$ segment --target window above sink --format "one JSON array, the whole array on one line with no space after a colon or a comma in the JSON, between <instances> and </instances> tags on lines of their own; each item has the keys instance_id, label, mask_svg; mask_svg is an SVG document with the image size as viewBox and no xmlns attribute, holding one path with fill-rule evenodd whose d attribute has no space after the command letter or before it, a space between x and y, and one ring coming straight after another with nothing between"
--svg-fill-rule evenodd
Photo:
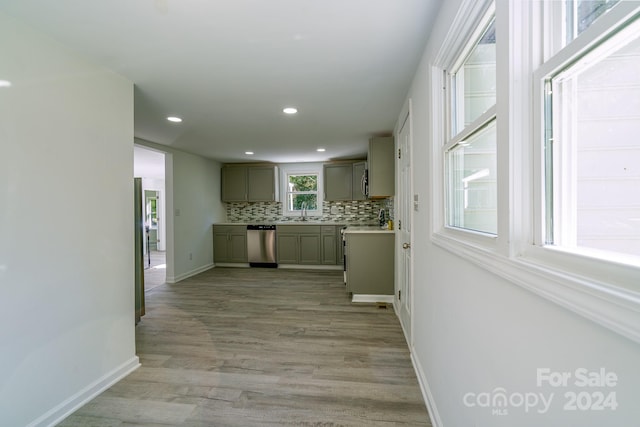
<instances>
[{"instance_id":1,"label":"window above sink","mask_svg":"<svg viewBox=\"0 0 640 427\"><path fill-rule=\"evenodd\" d=\"M282 184L281 193L283 195L282 206L282 216L318 217L322 215L322 192L318 190L322 187L322 163L307 163L305 164L285 164L281 165L281 180Z\"/></svg>"}]
</instances>

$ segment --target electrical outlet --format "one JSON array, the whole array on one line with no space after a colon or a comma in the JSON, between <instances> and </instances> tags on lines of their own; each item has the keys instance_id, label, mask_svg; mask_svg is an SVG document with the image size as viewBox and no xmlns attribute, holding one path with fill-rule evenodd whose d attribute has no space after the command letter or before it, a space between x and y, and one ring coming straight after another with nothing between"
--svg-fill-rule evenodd
<instances>
[{"instance_id":1,"label":"electrical outlet","mask_svg":"<svg viewBox=\"0 0 640 427\"><path fill-rule=\"evenodd\" d=\"M189 253L189 260L192 260L193 256L192 257L192 253Z\"/></svg>"}]
</instances>

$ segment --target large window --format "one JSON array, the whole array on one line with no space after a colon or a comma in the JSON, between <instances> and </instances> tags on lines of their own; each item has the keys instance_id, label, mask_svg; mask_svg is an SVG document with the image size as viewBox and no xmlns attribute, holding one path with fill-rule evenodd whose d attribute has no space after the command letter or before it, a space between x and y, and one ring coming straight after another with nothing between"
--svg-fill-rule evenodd
<instances>
[{"instance_id":1,"label":"large window","mask_svg":"<svg viewBox=\"0 0 640 427\"><path fill-rule=\"evenodd\" d=\"M575 23L565 27L564 39L569 41L563 49L551 56L543 67L550 71L544 76L544 162L545 182L543 194L545 217L543 231L545 236L544 243L593 257L623 260L640 265L640 138L640 18L617 8L625 2L609 1L566 1L564 12L568 23Z\"/></svg>"},{"instance_id":2,"label":"large window","mask_svg":"<svg viewBox=\"0 0 640 427\"><path fill-rule=\"evenodd\" d=\"M496 235L497 233L496 97L496 53L495 18L491 10L481 22L475 35L447 72L448 93L447 140L444 146L445 172L446 226Z\"/></svg>"},{"instance_id":3,"label":"large window","mask_svg":"<svg viewBox=\"0 0 640 427\"><path fill-rule=\"evenodd\" d=\"M573 1L499 2L495 14L488 0L465 0L434 58L430 76L432 155L432 241L462 258L639 342L640 320L638 302L640 263L640 53L640 1Z\"/></svg>"}]
</instances>

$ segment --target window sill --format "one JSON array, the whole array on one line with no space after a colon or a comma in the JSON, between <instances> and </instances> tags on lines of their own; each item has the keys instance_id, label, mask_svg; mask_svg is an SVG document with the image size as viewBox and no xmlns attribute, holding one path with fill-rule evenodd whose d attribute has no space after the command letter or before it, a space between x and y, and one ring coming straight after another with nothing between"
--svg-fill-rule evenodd
<instances>
[{"instance_id":1,"label":"window sill","mask_svg":"<svg viewBox=\"0 0 640 427\"><path fill-rule=\"evenodd\" d=\"M523 256L510 258L492 250L490 246L464 241L444 233L435 233L432 238L434 244L492 273L605 327L640 344L640 293L636 289L639 275L637 267L613 266L591 260L574 260L570 263L571 256L562 256L555 250L550 251L546 248L533 247ZM588 272L592 270L600 270L601 274L592 276L578 275L575 271ZM589 269L581 270L580 265L592 264ZM547 261L555 256L553 263ZM566 271L570 267L573 271Z\"/></svg>"},{"instance_id":2,"label":"window sill","mask_svg":"<svg viewBox=\"0 0 640 427\"><path fill-rule=\"evenodd\" d=\"M452 227L446 227L439 232L433 234L432 240L438 245L453 252L471 250L478 253L487 254L497 251L497 236L482 232Z\"/></svg>"}]
</instances>

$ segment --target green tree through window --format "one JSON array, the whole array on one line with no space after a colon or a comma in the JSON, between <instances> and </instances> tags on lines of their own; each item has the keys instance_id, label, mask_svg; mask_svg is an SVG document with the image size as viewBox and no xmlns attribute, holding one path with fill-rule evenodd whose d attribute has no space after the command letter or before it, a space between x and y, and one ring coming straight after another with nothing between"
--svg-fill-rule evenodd
<instances>
[{"instance_id":1,"label":"green tree through window","mask_svg":"<svg viewBox=\"0 0 640 427\"><path fill-rule=\"evenodd\" d=\"M318 210L318 174L312 174L302 175L294 174L290 174L288 177L288 190L287 195L288 207L290 211L302 211L304 207L308 210Z\"/></svg>"}]
</instances>

